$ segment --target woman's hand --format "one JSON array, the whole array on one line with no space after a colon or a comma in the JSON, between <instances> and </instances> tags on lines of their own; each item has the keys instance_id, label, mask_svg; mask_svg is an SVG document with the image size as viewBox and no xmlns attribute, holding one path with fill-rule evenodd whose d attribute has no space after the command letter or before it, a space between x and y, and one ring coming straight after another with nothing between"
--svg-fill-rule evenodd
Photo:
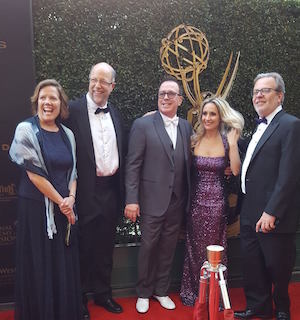
<instances>
[{"instance_id":1,"label":"woman's hand","mask_svg":"<svg viewBox=\"0 0 300 320\"><path fill-rule=\"evenodd\" d=\"M231 129L227 134L227 141L228 139L229 146L236 145L240 136L239 131L237 129L231 128Z\"/></svg>"},{"instance_id":2,"label":"woman's hand","mask_svg":"<svg viewBox=\"0 0 300 320\"><path fill-rule=\"evenodd\" d=\"M239 131L236 129L232 128L227 134L227 138L229 146L229 154L230 168L232 172L233 175L236 176L240 173L241 164L238 147L238 142L240 135Z\"/></svg>"},{"instance_id":3,"label":"woman's hand","mask_svg":"<svg viewBox=\"0 0 300 320\"><path fill-rule=\"evenodd\" d=\"M59 205L60 210L67 218L69 223L74 224L75 222L75 215L73 209L73 205L74 207L75 200L73 196L68 196L70 197L65 197L61 203Z\"/></svg>"},{"instance_id":4,"label":"woman's hand","mask_svg":"<svg viewBox=\"0 0 300 320\"><path fill-rule=\"evenodd\" d=\"M74 225L76 220L74 211L72 210L70 213L66 214L65 214L67 218L69 223L73 225L73 223Z\"/></svg>"},{"instance_id":5,"label":"woman's hand","mask_svg":"<svg viewBox=\"0 0 300 320\"><path fill-rule=\"evenodd\" d=\"M76 180L73 181L70 191L70 196L63 198L62 197L53 186L47 179L37 174L27 171L28 176L30 180L39 190L43 194L50 199L59 206L60 211L67 217L69 223L74 224L75 222L75 216L73 208L75 202L76 186Z\"/></svg>"}]
</instances>

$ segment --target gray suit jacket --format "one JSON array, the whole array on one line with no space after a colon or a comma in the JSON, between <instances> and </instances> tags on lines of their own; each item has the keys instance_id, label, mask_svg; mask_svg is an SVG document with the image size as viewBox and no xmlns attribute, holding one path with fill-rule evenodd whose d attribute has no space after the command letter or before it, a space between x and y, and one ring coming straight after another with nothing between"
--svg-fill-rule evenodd
<instances>
[{"instance_id":1,"label":"gray suit jacket","mask_svg":"<svg viewBox=\"0 0 300 320\"><path fill-rule=\"evenodd\" d=\"M139 204L141 209L141 214L145 214L155 216L162 216L167 209L171 198L175 174L175 169L173 160L171 154L171 141L165 129L163 121L159 111L154 114L143 117L136 120L133 124L130 135L128 151L126 162L125 176L126 198L126 204ZM182 137L186 172L187 190L188 200L190 195L190 164L191 160L190 137L192 134L192 126L185 120L180 118L178 126ZM186 205L187 212L189 208L189 199Z\"/></svg>"}]
</instances>

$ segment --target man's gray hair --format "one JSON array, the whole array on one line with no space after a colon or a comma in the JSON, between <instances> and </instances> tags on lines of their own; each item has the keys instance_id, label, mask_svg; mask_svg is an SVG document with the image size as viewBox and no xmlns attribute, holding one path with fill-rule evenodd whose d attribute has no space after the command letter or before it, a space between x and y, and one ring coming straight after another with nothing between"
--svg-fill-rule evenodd
<instances>
[{"instance_id":1,"label":"man's gray hair","mask_svg":"<svg viewBox=\"0 0 300 320\"><path fill-rule=\"evenodd\" d=\"M276 90L283 93L283 97L281 102L283 103L284 99L285 91L285 85L284 81L282 77L279 73L274 72L270 72L268 73L262 73L258 74L254 80L254 85L260 79L270 77L274 79L276 83Z\"/></svg>"}]
</instances>

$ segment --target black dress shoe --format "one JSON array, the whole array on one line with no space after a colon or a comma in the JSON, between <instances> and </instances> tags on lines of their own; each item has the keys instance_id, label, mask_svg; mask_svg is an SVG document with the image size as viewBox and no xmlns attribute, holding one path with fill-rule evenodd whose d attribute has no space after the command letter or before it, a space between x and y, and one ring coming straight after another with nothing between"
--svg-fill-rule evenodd
<instances>
[{"instance_id":1,"label":"black dress shoe","mask_svg":"<svg viewBox=\"0 0 300 320\"><path fill-rule=\"evenodd\" d=\"M107 298L106 300L95 299L94 301L96 305L104 307L107 311L114 313L119 313L123 312L123 310L121 306L115 301L111 298Z\"/></svg>"},{"instance_id":2,"label":"black dress shoe","mask_svg":"<svg viewBox=\"0 0 300 320\"><path fill-rule=\"evenodd\" d=\"M82 320L89 320L90 318L90 316L88 308L86 303L83 303L82 306Z\"/></svg>"},{"instance_id":3,"label":"black dress shoe","mask_svg":"<svg viewBox=\"0 0 300 320\"><path fill-rule=\"evenodd\" d=\"M290 320L290 314L289 312L285 312L281 311L282 312L276 312L276 320Z\"/></svg>"},{"instance_id":4,"label":"black dress shoe","mask_svg":"<svg viewBox=\"0 0 300 320\"><path fill-rule=\"evenodd\" d=\"M267 314L255 311L256 310L247 309L245 310L240 311L236 311L234 312L234 316L235 318L244 319L260 318L264 319L272 319L272 314Z\"/></svg>"}]
</instances>

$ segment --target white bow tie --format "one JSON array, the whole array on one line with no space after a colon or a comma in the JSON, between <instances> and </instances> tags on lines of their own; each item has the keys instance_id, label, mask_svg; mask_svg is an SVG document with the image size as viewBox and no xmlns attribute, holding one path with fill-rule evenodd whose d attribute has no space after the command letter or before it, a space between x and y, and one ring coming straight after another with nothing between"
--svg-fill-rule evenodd
<instances>
[{"instance_id":1,"label":"white bow tie","mask_svg":"<svg viewBox=\"0 0 300 320\"><path fill-rule=\"evenodd\" d=\"M171 125L178 126L178 124L179 118L177 117L172 118L174 119L164 119L164 123L166 127L170 126Z\"/></svg>"}]
</instances>

